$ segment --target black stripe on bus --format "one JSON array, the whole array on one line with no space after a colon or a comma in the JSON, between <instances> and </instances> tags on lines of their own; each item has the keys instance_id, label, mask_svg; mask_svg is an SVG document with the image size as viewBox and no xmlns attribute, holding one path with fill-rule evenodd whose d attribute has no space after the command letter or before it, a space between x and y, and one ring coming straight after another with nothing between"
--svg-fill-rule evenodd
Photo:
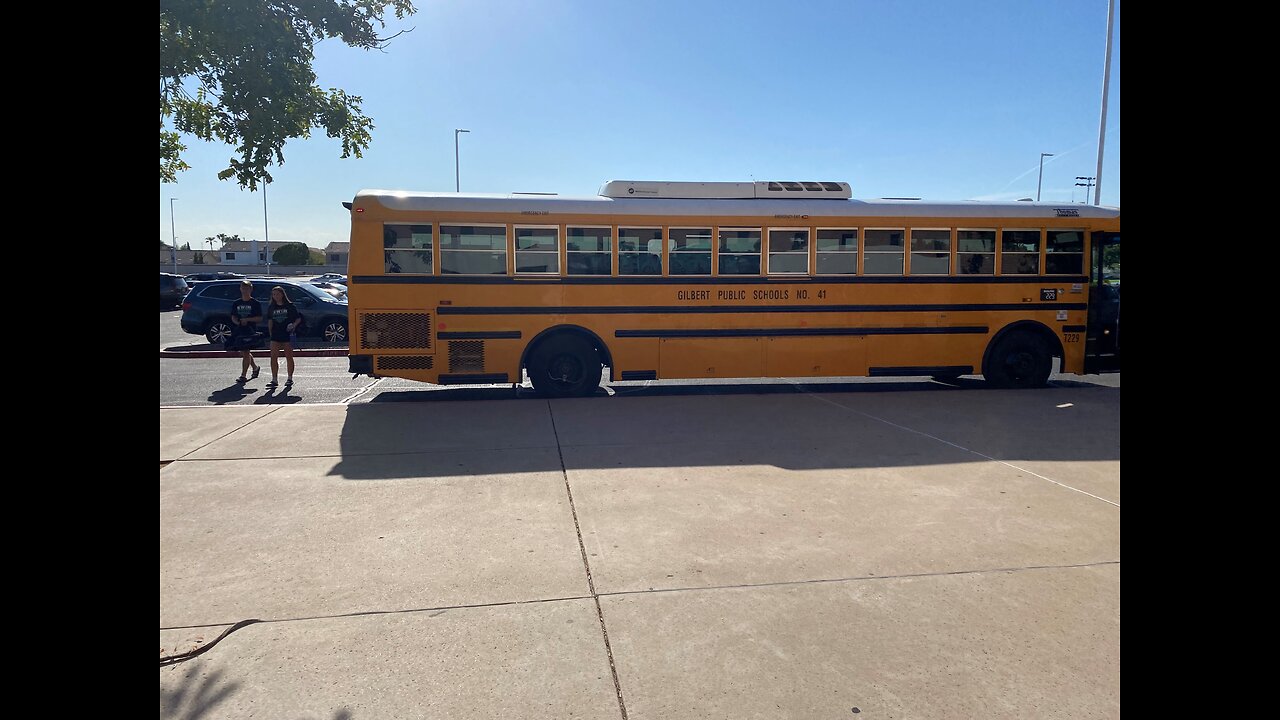
<instances>
[{"instance_id":1,"label":"black stripe on bus","mask_svg":"<svg viewBox=\"0 0 1280 720\"><path fill-rule=\"evenodd\" d=\"M897 327L889 328L879 327L857 328L763 328L741 329L698 329L616 330L614 336L618 338L716 338L733 337L840 336L895 335L977 334L987 334L990 328L983 326L952 326L950 327Z\"/></svg>"},{"instance_id":2,"label":"black stripe on bus","mask_svg":"<svg viewBox=\"0 0 1280 720\"><path fill-rule=\"evenodd\" d=\"M1084 332L1087 330L1087 326L1083 325L1067 325L1063 327L1063 332Z\"/></svg>"},{"instance_id":3,"label":"black stripe on bus","mask_svg":"<svg viewBox=\"0 0 1280 720\"><path fill-rule=\"evenodd\" d=\"M1088 277L1073 275L1008 275L1000 276L978 275L943 276L839 276L835 275L749 276L553 276L546 277L493 275L489 276L444 275L439 276L390 274L351 276L352 283L365 284L567 284L612 285L731 284L758 284L764 286L785 283L883 284L888 283L933 284L945 283L964 284L1006 284L1087 283Z\"/></svg>"},{"instance_id":4,"label":"black stripe on bus","mask_svg":"<svg viewBox=\"0 0 1280 720\"><path fill-rule=\"evenodd\" d=\"M528 306L482 307L440 306L436 309L438 315L530 315L545 314L558 315L581 314L683 314L730 313L734 314L815 312L822 313L913 312L939 312L1037 310L1085 310L1088 306L1083 303L1032 303L976 304L861 305L707 306L556 306L536 307Z\"/></svg>"},{"instance_id":5,"label":"black stripe on bus","mask_svg":"<svg viewBox=\"0 0 1280 720\"><path fill-rule=\"evenodd\" d=\"M630 380L657 380L657 373L653 370L641 370L637 371L621 371L621 380L627 381Z\"/></svg>"},{"instance_id":6,"label":"black stripe on bus","mask_svg":"<svg viewBox=\"0 0 1280 720\"><path fill-rule=\"evenodd\" d=\"M969 375L973 374L973 366L905 366L901 367L869 367L869 376L873 377L896 376L940 376Z\"/></svg>"},{"instance_id":7,"label":"black stripe on bus","mask_svg":"<svg viewBox=\"0 0 1280 720\"><path fill-rule=\"evenodd\" d=\"M448 331L446 332L438 332L437 337L442 340L487 339L520 339L523 334L519 331L493 331L471 332L458 332Z\"/></svg>"},{"instance_id":8,"label":"black stripe on bus","mask_svg":"<svg viewBox=\"0 0 1280 720\"><path fill-rule=\"evenodd\" d=\"M509 382L507 373L493 373L491 374L443 374L438 377L438 384L444 385L457 384L482 384L505 383Z\"/></svg>"}]
</instances>

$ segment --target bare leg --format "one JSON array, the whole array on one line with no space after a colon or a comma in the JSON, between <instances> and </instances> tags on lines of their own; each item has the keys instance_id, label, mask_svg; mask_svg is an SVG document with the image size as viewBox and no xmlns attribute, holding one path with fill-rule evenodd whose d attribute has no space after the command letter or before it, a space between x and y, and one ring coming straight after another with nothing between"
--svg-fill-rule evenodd
<instances>
[{"instance_id":1,"label":"bare leg","mask_svg":"<svg viewBox=\"0 0 1280 720\"><path fill-rule=\"evenodd\" d=\"M292 383L292 377L294 373L295 365L292 344L290 343L282 343L286 358L288 377L288 381Z\"/></svg>"},{"instance_id":2,"label":"bare leg","mask_svg":"<svg viewBox=\"0 0 1280 720\"><path fill-rule=\"evenodd\" d=\"M277 382L279 365L279 352L281 343L273 341L270 344L270 355L272 375L272 383Z\"/></svg>"}]
</instances>

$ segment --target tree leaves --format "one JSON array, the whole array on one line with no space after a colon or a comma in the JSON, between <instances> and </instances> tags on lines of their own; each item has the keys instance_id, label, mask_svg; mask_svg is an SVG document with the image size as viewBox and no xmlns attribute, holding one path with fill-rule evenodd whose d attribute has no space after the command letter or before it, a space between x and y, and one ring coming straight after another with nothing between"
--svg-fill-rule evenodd
<instances>
[{"instance_id":1,"label":"tree leaves","mask_svg":"<svg viewBox=\"0 0 1280 720\"><path fill-rule=\"evenodd\" d=\"M160 181L173 183L178 173L190 168L182 159L183 133L206 141L219 141L234 146L236 154L218 174L219 179L234 178L243 187L251 190L272 179L268 167L284 163L283 147L290 138L308 138L312 128L323 128L328 137L341 140L343 158L360 157L371 142L373 121L361 112L361 98L337 88L320 89L312 68L314 42L335 37L357 49L384 49L390 39L379 36L389 9L398 20L417 11L409 0L301 0L293 3L264 0L160 0Z\"/></svg>"}]
</instances>

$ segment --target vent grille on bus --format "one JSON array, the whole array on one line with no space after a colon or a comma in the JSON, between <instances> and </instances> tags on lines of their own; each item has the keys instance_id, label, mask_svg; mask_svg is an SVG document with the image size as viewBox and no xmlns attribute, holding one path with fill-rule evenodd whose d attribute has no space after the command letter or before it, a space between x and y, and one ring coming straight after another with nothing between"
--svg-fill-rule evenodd
<instances>
[{"instance_id":1,"label":"vent grille on bus","mask_svg":"<svg viewBox=\"0 0 1280 720\"><path fill-rule=\"evenodd\" d=\"M361 313L360 321L361 345L367 349L429 349L431 345L431 315L426 313Z\"/></svg>"},{"instance_id":2,"label":"vent grille on bus","mask_svg":"<svg viewBox=\"0 0 1280 720\"><path fill-rule=\"evenodd\" d=\"M433 368L433 356L377 356L377 369L382 370L429 370Z\"/></svg>"},{"instance_id":3,"label":"vent grille on bus","mask_svg":"<svg viewBox=\"0 0 1280 720\"><path fill-rule=\"evenodd\" d=\"M484 342L476 340L470 341L452 341L448 342L449 365L451 373L482 373L484 369Z\"/></svg>"}]
</instances>

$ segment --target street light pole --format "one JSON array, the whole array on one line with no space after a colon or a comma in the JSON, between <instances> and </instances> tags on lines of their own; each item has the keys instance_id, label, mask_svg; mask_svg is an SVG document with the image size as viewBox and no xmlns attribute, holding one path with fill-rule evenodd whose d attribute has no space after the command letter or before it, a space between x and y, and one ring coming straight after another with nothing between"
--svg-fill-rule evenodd
<instances>
[{"instance_id":1,"label":"street light pole","mask_svg":"<svg viewBox=\"0 0 1280 720\"><path fill-rule=\"evenodd\" d=\"M1043 170L1043 162L1045 157L1052 157L1054 153L1040 153L1040 166L1036 200L1038 202L1040 201Z\"/></svg>"},{"instance_id":2,"label":"street light pole","mask_svg":"<svg viewBox=\"0 0 1280 720\"><path fill-rule=\"evenodd\" d=\"M1101 112L1099 128L1099 133L1095 191L1093 205L1100 205L1101 182L1103 162L1103 154L1109 85L1115 0L1110 0L1108 12L1107 36L1104 65L1104 80L1102 92Z\"/></svg>"},{"instance_id":3,"label":"street light pole","mask_svg":"<svg viewBox=\"0 0 1280 720\"><path fill-rule=\"evenodd\" d=\"M460 182L458 152L458 138L460 133L469 133L470 131L466 129L455 129L455 192L460 192Z\"/></svg>"},{"instance_id":4,"label":"street light pole","mask_svg":"<svg viewBox=\"0 0 1280 720\"><path fill-rule=\"evenodd\" d=\"M174 269L174 274L177 274L176 241L176 229L173 212L173 203L177 198L170 198L171 212L171 235L172 239L171 252L171 257Z\"/></svg>"},{"instance_id":5,"label":"street light pole","mask_svg":"<svg viewBox=\"0 0 1280 720\"><path fill-rule=\"evenodd\" d=\"M269 230L267 218L267 188L269 181L263 183L264 215L264 233L266 249L266 259L267 275L270 276L271 254L269 243Z\"/></svg>"}]
</instances>

